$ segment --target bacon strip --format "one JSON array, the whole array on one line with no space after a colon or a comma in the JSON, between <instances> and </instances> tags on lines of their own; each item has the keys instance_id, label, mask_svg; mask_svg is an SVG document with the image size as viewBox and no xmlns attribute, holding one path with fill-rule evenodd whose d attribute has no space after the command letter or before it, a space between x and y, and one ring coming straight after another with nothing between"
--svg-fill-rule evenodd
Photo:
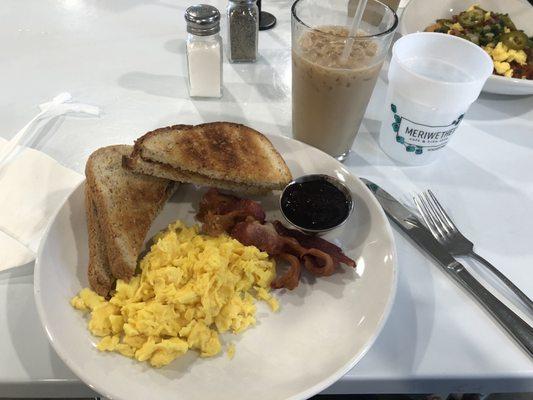
<instances>
[{"instance_id":1,"label":"bacon strip","mask_svg":"<svg viewBox=\"0 0 533 400\"><path fill-rule=\"evenodd\" d=\"M296 256L286 253L281 253L278 257L286 261L290 264L289 268L284 274L277 278L272 282L271 287L277 289L282 288L286 288L292 290L298 286L301 272L301 265L300 261Z\"/></svg>"},{"instance_id":2,"label":"bacon strip","mask_svg":"<svg viewBox=\"0 0 533 400\"><path fill-rule=\"evenodd\" d=\"M334 261L330 255L315 248L312 248L307 251L303 258L305 268L315 276L328 276L334 273L338 263Z\"/></svg>"},{"instance_id":3,"label":"bacon strip","mask_svg":"<svg viewBox=\"0 0 533 400\"><path fill-rule=\"evenodd\" d=\"M239 222L245 220L248 216L262 223L266 220L264 211L259 203L249 199L242 199L235 196L220 193L217 189L211 187L204 195L200 203L197 215L198 220L204 223L202 230L208 235L216 236L229 231Z\"/></svg>"},{"instance_id":4,"label":"bacon strip","mask_svg":"<svg viewBox=\"0 0 533 400\"><path fill-rule=\"evenodd\" d=\"M290 229L284 226L280 221L276 220L273 224L277 232L282 236L295 238L303 247L307 248L320 250L330 255L336 263L342 263L355 268L356 264L354 260L346 256L343 252L341 248L330 242L317 236L308 235L295 229Z\"/></svg>"},{"instance_id":5,"label":"bacon strip","mask_svg":"<svg viewBox=\"0 0 533 400\"><path fill-rule=\"evenodd\" d=\"M210 211L206 212L204 220L204 223L202 227L202 231L207 234L213 236L217 236L223 233L228 232L236 225L238 221L245 219L248 215L248 213L244 211L240 210L234 210L236 211L231 211L226 214L215 214Z\"/></svg>"},{"instance_id":6,"label":"bacon strip","mask_svg":"<svg viewBox=\"0 0 533 400\"><path fill-rule=\"evenodd\" d=\"M286 245L286 241L281 238L276 231L271 223L262 224L255 220L248 220L237 223L231 231L230 235L246 246L254 246L270 255L275 256L284 253L284 248ZM288 246L301 247L296 241L295 239L288 238L289 243L290 242L294 241Z\"/></svg>"}]
</instances>

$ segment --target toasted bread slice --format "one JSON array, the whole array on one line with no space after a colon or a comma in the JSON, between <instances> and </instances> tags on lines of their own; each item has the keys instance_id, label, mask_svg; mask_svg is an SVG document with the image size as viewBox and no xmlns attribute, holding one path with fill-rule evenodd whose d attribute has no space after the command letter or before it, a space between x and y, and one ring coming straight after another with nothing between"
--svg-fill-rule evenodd
<instances>
[{"instance_id":1,"label":"toasted bread slice","mask_svg":"<svg viewBox=\"0 0 533 400\"><path fill-rule=\"evenodd\" d=\"M88 279L91 288L98 294L102 296L107 297L112 289L115 281L110 269L105 244L98 219L97 210L93 200L89 186L85 184L85 204L88 229L89 245Z\"/></svg>"},{"instance_id":2,"label":"toasted bread slice","mask_svg":"<svg viewBox=\"0 0 533 400\"><path fill-rule=\"evenodd\" d=\"M127 281L134 275L138 256L142 248L143 242L152 222L173 191L174 183L168 180L151 176L136 174L122 167L122 157L131 154L133 147L124 145L116 145L97 149L88 159L85 171L89 188L98 214L98 218L106 248L111 272L115 278Z\"/></svg>"},{"instance_id":3,"label":"toasted bread slice","mask_svg":"<svg viewBox=\"0 0 533 400\"><path fill-rule=\"evenodd\" d=\"M212 179L202 175L190 173L179 169L174 168L169 165L144 160L139 156L125 156L123 159L123 166L137 173L155 176L179 182L188 182L198 185L214 187L221 189L247 194L263 194L269 191L269 189L253 186L249 186L232 182Z\"/></svg>"},{"instance_id":4,"label":"toasted bread slice","mask_svg":"<svg viewBox=\"0 0 533 400\"><path fill-rule=\"evenodd\" d=\"M260 193L275 189L281 189L293 178L283 159L265 136L247 126L226 122L213 122L192 127L181 125L158 129L148 133L136 141L132 155L125 160L125 165L134 171L162 176L179 181L211 186L248 193ZM146 163L152 164L151 169Z\"/></svg>"}]
</instances>

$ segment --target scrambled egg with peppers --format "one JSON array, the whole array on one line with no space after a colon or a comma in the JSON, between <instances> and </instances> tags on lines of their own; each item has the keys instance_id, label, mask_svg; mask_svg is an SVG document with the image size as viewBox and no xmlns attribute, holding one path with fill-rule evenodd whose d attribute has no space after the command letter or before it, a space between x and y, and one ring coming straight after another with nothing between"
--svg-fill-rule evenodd
<instances>
[{"instance_id":1,"label":"scrambled egg with peppers","mask_svg":"<svg viewBox=\"0 0 533 400\"><path fill-rule=\"evenodd\" d=\"M495 73L502 76L526 79L533 79L533 38L529 38L522 30L517 29L509 15L485 10L477 5L473 5L466 10L448 19L439 19L433 24L427 27L426 31L439 32L457 36L470 41L483 48L491 57L493 61Z\"/></svg>"},{"instance_id":2,"label":"scrambled egg with peppers","mask_svg":"<svg viewBox=\"0 0 533 400\"><path fill-rule=\"evenodd\" d=\"M199 350L201 357L210 357L219 353L222 347L218 333L228 332L239 333L255 324L256 298L267 302L274 312L279 308L278 301L269 294L270 284L276 273L275 262L254 246L245 246L226 235L212 237L199 234L198 226L188 227L178 220L156 237L155 243L140 264L141 274L131 279L129 283L118 279L115 292L109 302L86 287L70 301L74 308L90 313L88 328L92 334L102 338L96 347L101 351L113 351L140 361L149 361L154 368L164 366L191 349ZM235 351L234 344L228 344L228 357L232 358Z\"/></svg>"},{"instance_id":3,"label":"scrambled egg with peppers","mask_svg":"<svg viewBox=\"0 0 533 400\"><path fill-rule=\"evenodd\" d=\"M502 75L508 77L513 77L513 69L510 64L514 61L521 65L526 65L527 55L523 50L514 50L509 48L502 42L498 42L496 46L488 45L482 48L490 55L493 60L495 70L497 74Z\"/></svg>"}]
</instances>

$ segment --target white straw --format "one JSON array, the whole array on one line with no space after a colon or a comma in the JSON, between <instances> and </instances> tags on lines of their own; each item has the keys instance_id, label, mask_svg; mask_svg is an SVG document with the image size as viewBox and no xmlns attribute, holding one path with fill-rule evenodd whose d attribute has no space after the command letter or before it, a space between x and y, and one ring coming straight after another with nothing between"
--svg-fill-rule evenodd
<instances>
[{"instance_id":1,"label":"white straw","mask_svg":"<svg viewBox=\"0 0 533 400\"><path fill-rule=\"evenodd\" d=\"M15 148L30 132L29 128L30 128L32 124L48 112L52 108L56 105L64 102L70 100L71 97L69 93L62 93L57 96L50 102L46 106L41 109L41 112L32 119L5 145L0 153L0 164L10 155Z\"/></svg>"},{"instance_id":2,"label":"white straw","mask_svg":"<svg viewBox=\"0 0 533 400\"><path fill-rule=\"evenodd\" d=\"M349 34L342 53L340 59L341 64L345 64L352 50L353 45L354 41L354 36L356 36L360 24L362 19L363 13L365 9L367 4L367 0L359 0L354 16Z\"/></svg>"},{"instance_id":3,"label":"white straw","mask_svg":"<svg viewBox=\"0 0 533 400\"><path fill-rule=\"evenodd\" d=\"M34 132L30 129L35 122L47 118L52 118L70 112L78 113L96 116L100 114L100 109L95 106L78 103L68 103L72 98L70 94L66 92L63 92L53 98L50 102L44 103L39 106L41 112L31 120L10 140L0 149L0 167L4 163L19 144L28 137Z\"/></svg>"}]
</instances>

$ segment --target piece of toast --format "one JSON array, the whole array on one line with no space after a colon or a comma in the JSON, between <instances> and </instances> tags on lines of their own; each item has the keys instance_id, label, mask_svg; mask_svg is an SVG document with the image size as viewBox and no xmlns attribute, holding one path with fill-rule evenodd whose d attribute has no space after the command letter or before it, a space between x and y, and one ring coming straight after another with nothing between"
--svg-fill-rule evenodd
<instances>
[{"instance_id":1,"label":"piece of toast","mask_svg":"<svg viewBox=\"0 0 533 400\"><path fill-rule=\"evenodd\" d=\"M268 189L220 180L214 180L200 174L195 174L174 168L168 165L144 160L139 156L125 156L123 159L123 166L131 170L136 173L144 174L168 179L179 182L184 182L193 183L197 185L214 187L244 194L263 194L269 191Z\"/></svg>"},{"instance_id":2,"label":"piece of toast","mask_svg":"<svg viewBox=\"0 0 533 400\"><path fill-rule=\"evenodd\" d=\"M98 294L106 298L112 289L115 281L110 269L105 245L98 218L97 210L93 200L89 185L85 185L85 203L87 223L89 248L88 279L91 288Z\"/></svg>"},{"instance_id":3,"label":"piece of toast","mask_svg":"<svg viewBox=\"0 0 533 400\"><path fill-rule=\"evenodd\" d=\"M264 193L274 189L281 189L291 181L292 176L282 157L264 135L244 125L226 122L215 122L195 126L179 125L162 128L147 133L136 141L132 155L124 159L124 165L134 171L180 181L246 193Z\"/></svg>"},{"instance_id":4,"label":"piece of toast","mask_svg":"<svg viewBox=\"0 0 533 400\"><path fill-rule=\"evenodd\" d=\"M169 180L145 175L136 174L122 167L122 157L131 154L133 147L125 145L116 145L101 148L92 153L87 162L85 171L89 188L97 211L103 239L105 243L111 273L117 279L128 281L134 275L137 264L137 259L142 248L145 237L153 221L173 191L174 182Z\"/></svg>"}]
</instances>

